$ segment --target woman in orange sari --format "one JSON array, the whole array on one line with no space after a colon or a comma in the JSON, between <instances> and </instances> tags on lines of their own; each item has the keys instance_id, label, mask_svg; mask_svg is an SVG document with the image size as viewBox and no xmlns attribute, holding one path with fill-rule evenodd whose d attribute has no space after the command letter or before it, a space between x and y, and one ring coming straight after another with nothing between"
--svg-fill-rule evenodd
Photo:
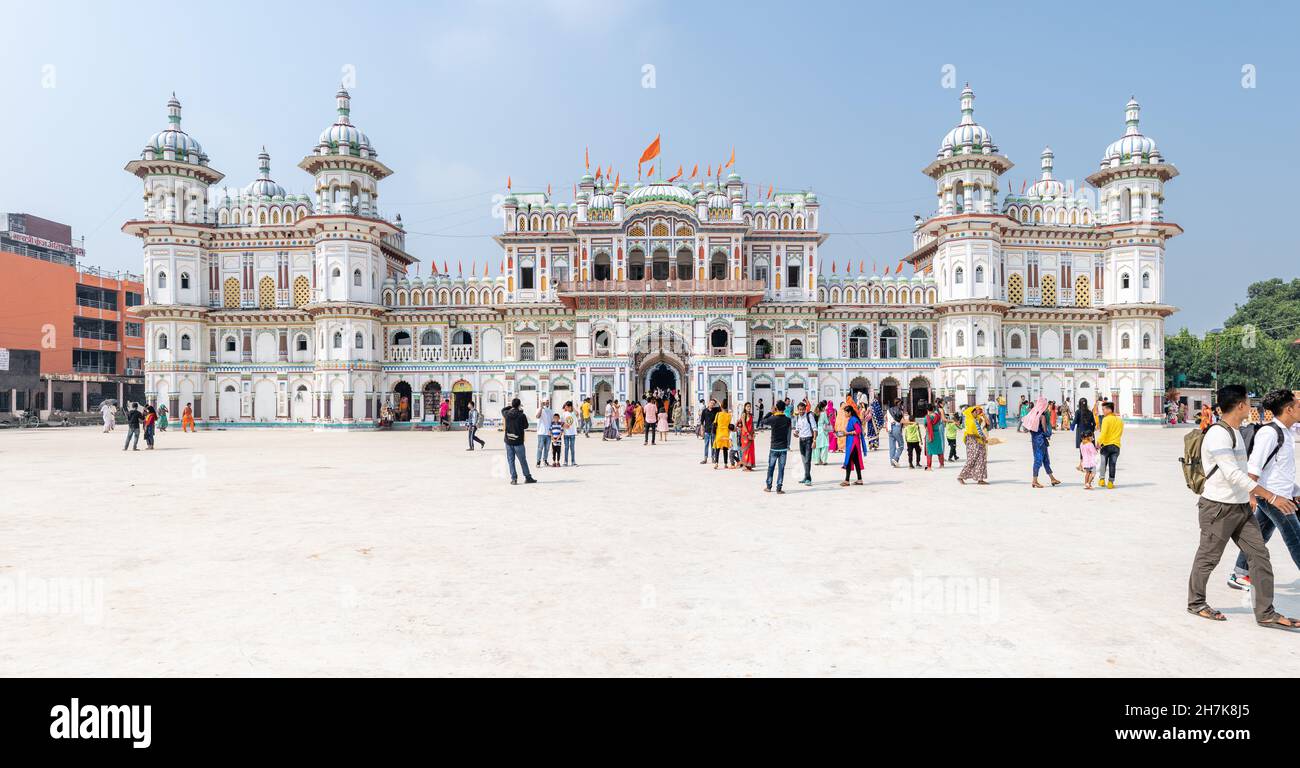
<instances>
[{"instance_id":1,"label":"woman in orange sari","mask_svg":"<svg viewBox=\"0 0 1300 768\"><path fill-rule=\"evenodd\" d=\"M629 434L643 434L646 427L644 416L644 409L638 401L634 408L634 421Z\"/></svg>"},{"instance_id":2,"label":"woman in orange sari","mask_svg":"<svg viewBox=\"0 0 1300 768\"><path fill-rule=\"evenodd\" d=\"M740 434L742 453L740 465L746 471L754 471L756 461L755 454L755 434L752 402L745 402L743 409L743 414L738 428Z\"/></svg>"}]
</instances>

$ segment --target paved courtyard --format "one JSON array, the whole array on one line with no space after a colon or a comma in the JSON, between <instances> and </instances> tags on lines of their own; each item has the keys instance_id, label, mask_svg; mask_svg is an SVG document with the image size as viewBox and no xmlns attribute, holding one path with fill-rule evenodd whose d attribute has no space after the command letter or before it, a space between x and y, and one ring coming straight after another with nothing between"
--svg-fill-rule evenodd
<instances>
[{"instance_id":1,"label":"paved courtyard","mask_svg":"<svg viewBox=\"0 0 1300 768\"><path fill-rule=\"evenodd\" d=\"M1197 535L1194 497L1183 487L1177 462L1182 431L1129 427L1116 490L1083 491L1066 435L1053 448L1064 487L1033 490L1028 486L1029 441L1011 431L991 450L989 487L960 487L953 468L932 472L890 469L882 453L869 456L867 486L841 490L837 467L816 467L812 489L798 487L797 455L787 471L787 495L763 494L762 475L700 467L701 443L685 435L655 447L579 438L580 468L537 469L538 486L509 486L499 432L485 430L489 451L466 453L463 434L301 432L261 430L161 434L156 452L122 453L120 428L109 436L90 428L0 432L0 675L1088 675L1273 675L1300 668L1300 637L1257 628L1241 595L1225 587L1234 545L1211 581L1210 601L1230 618L1215 625L1184 613L1186 582ZM1271 543L1281 612L1300 615L1300 575L1278 540Z\"/></svg>"}]
</instances>

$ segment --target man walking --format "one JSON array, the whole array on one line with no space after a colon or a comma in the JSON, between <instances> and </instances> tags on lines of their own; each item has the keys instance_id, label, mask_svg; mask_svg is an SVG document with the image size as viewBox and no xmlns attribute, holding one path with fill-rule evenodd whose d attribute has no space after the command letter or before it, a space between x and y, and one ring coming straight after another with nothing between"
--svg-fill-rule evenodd
<instances>
[{"instance_id":1,"label":"man walking","mask_svg":"<svg viewBox=\"0 0 1300 768\"><path fill-rule=\"evenodd\" d=\"M132 450L139 450L138 445L143 415L138 409L135 403L131 403L127 412L128 432L123 449L125 451L128 446L132 446Z\"/></svg>"},{"instance_id":2,"label":"man walking","mask_svg":"<svg viewBox=\"0 0 1300 768\"><path fill-rule=\"evenodd\" d=\"M476 441L481 447L485 448L485 443L482 439L477 437L476 433L481 423L481 415L475 403L471 401L468 413L466 419L466 425L468 437L468 451L474 451Z\"/></svg>"},{"instance_id":3,"label":"man walking","mask_svg":"<svg viewBox=\"0 0 1300 768\"><path fill-rule=\"evenodd\" d=\"M508 463L512 485L517 484L516 459L525 477L525 484L536 483L527 466L525 439L525 435L528 425L526 414L521 409L521 401L516 397L504 412L504 438ZM539 424L539 434L544 434L544 430Z\"/></svg>"},{"instance_id":4,"label":"man walking","mask_svg":"<svg viewBox=\"0 0 1300 768\"><path fill-rule=\"evenodd\" d=\"M704 464L709 462L715 436L715 419L720 409L719 408L716 399L710 398L708 405L701 414L701 432L704 439L704 459L699 463Z\"/></svg>"},{"instance_id":5,"label":"man walking","mask_svg":"<svg viewBox=\"0 0 1300 768\"><path fill-rule=\"evenodd\" d=\"M816 431L816 420L808 408L808 404L806 401L799 404L794 425L795 434L799 442L799 446L804 468L804 475L800 483L808 486L812 485L811 470Z\"/></svg>"},{"instance_id":6,"label":"man walking","mask_svg":"<svg viewBox=\"0 0 1300 768\"><path fill-rule=\"evenodd\" d=\"M1218 390L1217 397L1221 421L1205 431L1201 447L1201 464L1207 477L1198 502L1200 539L1189 579L1188 613L1214 621L1226 621L1224 614L1210 607L1206 601L1206 586L1211 573L1220 560L1229 538L1245 553L1251 577L1255 619L1260 626L1292 630L1300 628L1300 622L1281 615L1273 607L1273 572L1267 548L1251 510L1251 496L1261 498L1285 515L1295 514L1296 506L1293 501L1256 483L1247 472L1247 449L1238 429L1249 411L1249 402L1245 386L1229 385Z\"/></svg>"},{"instance_id":7,"label":"man walking","mask_svg":"<svg viewBox=\"0 0 1300 768\"><path fill-rule=\"evenodd\" d=\"M989 429L997 429L999 425L999 415L998 402L991 394L986 405L986 412L989 416Z\"/></svg>"},{"instance_id":8,"label":"man walking","mask_svg":"<svg viewBox=\"0 0 1300 768\"><path fill-rule=\"evenodd\" d=\"M1100 461L1097 477L1100 487L1114 489L1114 481L1124 425L1123 419L1116 413L1112 402L1105 402L1102 407L1101 426L1097 439ZM1109 485L1107 478L1109 473Z\"/></svg>"},{"instance_id":9,"label":"man walking","mask_svg":"<svg viewBox=\"0 0 1300 768\"><path fill-rule=\"evenodd\" d=\"M772 412L763 421L771 430L771 440L767 467L765 492L772 492L774 470L776 473L776 493L783 494L783 479L789 446L792 423L791 419L785 414L785 403L778 399L774 404Z\"/></svg>"},{"instance_id":10,"label":"man walking","mask_svg":"<svg viewBox=\"0 0 1300 768\"><path fill-rule=\"evenodd\" d=\"M1272 418L1257 429L1248 455L1247 473L1269 492L1279 497L1300 500L1300 486L1296 482L1296 462L1293 429L1300 420L1300 402L1291 390L1279 389L1267 394L1261 404L1262 410L1272 414ZM1260 529L1263 540L1267 543L1275 530L1279 531L1294 563L1300 567L1300 518L1295 514L1286 514L1262 497L1255 499L1255 520ZM1233 574L1228 579L1228 587L1250 590L1251 586L1247 559L1243 551L1238 556Z\"/></svg>"},{"instance_id":11,"label":"man walking","mask_svg":"<svg viewBox=\"0 0 1300 768\"><path fill-rule=\"evenodd\" d=\"M540 467L543 463L550 466L547 454L551 438L549 432L552 421L553 413L548 399L543 399L536 415L538 420L537 439L537 466Z\"/></svg>"},{"instance_id":12,"label":"man walking","mask_svg":"<svg viewBox=\"0 0 1300 768\"><path fill-rule=\"evenodd\" d=\"M643 445L647 444L651 445L655 444L656 426L658 411L656 400L652 396L645 399L643 408L645 429L644 434Z\"/></svg>"}]
</instances>

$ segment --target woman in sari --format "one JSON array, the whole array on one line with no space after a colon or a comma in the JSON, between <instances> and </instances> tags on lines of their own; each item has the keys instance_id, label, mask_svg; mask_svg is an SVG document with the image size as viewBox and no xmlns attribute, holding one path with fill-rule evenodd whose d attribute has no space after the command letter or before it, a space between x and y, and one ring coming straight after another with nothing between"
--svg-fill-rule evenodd
<instances>
[{"instance_id":1,"label":"woman in sari","mask_svg":"<svg viewBox=\"0 0 1300 768\"><path fill-rule=\"evenodd\" d=\"M965 466L957 478L960 484L965 485L967 479L975 479L978 484L987 485L987 421L982 406L972 406L965 409L964 414L965 418L964 439L967 454Z\"/></svg>"},{"instance_id":2,"label":"woman in sari","mask_svg":"<svg viewBox=\"0 0 1300 768\"><path fill-rule=\"evenodd\" d=\"M618 416L619 414L616 401L612 401L606 405L606 416L605 425L602 434L602 441L609 440L614 440L616 441L621 439L618 422Z\"/></svg>"},{"instance_id":3,"label":"woman in sari","mask_svg":"<svg viewBox=\"0 0 1300 768\"><path fill-rule=\"evenodd\" d=\"M845 455L842 467L845 472L845 477L839 486L844 487L849 486L851 473L856 470L857 475L853 485L863 485L862 480L864 441L863 423L858 415L856 406L850 400L846 400L841 411L847 418L845 429Z\"/></svg>"},{"instance_id":4,"label":"woman in sari","mask_svg":"<svg viewBox=\"0 0 1300 768\"><path fill-rule=\"evenodd\" d=\"M815 413L816 429L812 461L819 465L826 465L829 452L829 442L833 433L828 415L828 401L822 401L817 404Z\"/></svg>"},{"instance_id":5,"label":"woman in sari","mask_svg":"<svg viewBox=\"0 0 1300 768\"><path fill-rule=\"evenodd\" d=\"M827 439L828 443L828 450L833 453L840 451L839 438L839 433L843 431L843 426L839 420L840 413L835 406L832 400L828 399L826 402L826 415L829 426Z\"/></svg>"},{"instance_id":6,"label":"woman in sari","mask_svg":"<svg viewBox=\"0 0 1300 768\"><path fill-rule=\"evenodd\" d=\"M630 435L635 417L635 403L630 399L626 404L623 412L624 426L623 432Z\"/></svg>"},{"instance_id":7,"label":"woman in sari","mask_svg":"<svg viewBox=\"0 0 1300 768\"><path fill-rule=\"evenodd\" d=\"M924 422L926 465L925 470L930 471L934 456L938 457L940 468L944 467L945 456L944 419L941 403L925 406L928 410Z\"/></svg>"},{"instance_id":8,"label":"woman in sari","mask_svg":"<svg viewBox=\"0 0 1300 768\"><path fill-rule=\"evenodd\" d=\"M731 415L729 411L723 409L718 411L714 421L713 458L714 470L718 469L719 454L721 453L723 463L725 467L730 468L731 424Z\"/></svg>"},{"instance_id":9,"label":"woman in sari","mask_svg":"<svg viewBox=\"0 0 1300 768\"><path fill-rule=\"evenodd\" d=\"M883 429L885 421L883 406L878 395L873 398L867 411L864 415L867 421L866 427L867 431L868 445L870 450L879 450L880 444L880 434Z\"/></svg>"},{"instance_id":10,"label":"woman in sari","mask_svg":"<svg viewBox=\"0 0 1300 768\"><path fill-rule=\"evenodd\" d=\"M746 402L743 408L742 417L739 428L742 452L740 466L746 471L754 471L756 461L755 452L755 434L753 412L753 404Z\"/></svg>"},{"instance_id":11,"label":"woman in sari","mask_svg":"<svg viewBox=\"0 0 1300 768\"><path fill-rule=\"evenodd\" d=\"M1027 416L1025 426L1031 434L1031 441L1034 459L1032 487L1037 488L1045 487L1037 480L1040 469L1045 469L1054 487L1062 482L1056 479L1052 470L1048 451L1052 428L1050 406L1047 400L1040 396Z\"/></svg>"},{"instance_id":12,"label":"woman in sari","mask_svg":"<svg viewBox=\"0 0 1300 768\"><path fill-rule=\"evenodd\" d=\"M638 402L633 409L634 420L630 434L643 434L646 427L644 417L644 410L641 404Z\"/></svg>"}]
</instances>

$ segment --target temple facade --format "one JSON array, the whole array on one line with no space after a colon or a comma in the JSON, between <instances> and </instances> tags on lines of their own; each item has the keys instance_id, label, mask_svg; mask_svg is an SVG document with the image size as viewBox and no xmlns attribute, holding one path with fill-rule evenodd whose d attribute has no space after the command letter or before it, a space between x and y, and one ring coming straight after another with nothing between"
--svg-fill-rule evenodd
<instances>
[{"instance_id":1,"label":"temple facade","mask_svg":"<svg viewBox=\"0 0 1300 768\"><path fill-rule=\"evenodd\" d=\"M702 398L770 404L777 398L840 399L851 391L916 402L941 397L959 404L1041 394L1056 400L1110 395L1128 417L1158 419L1163 378L1163 321L1175 309L1163 303L1164 242L1182 229L1163 220L1163 184L1178 173L1139 130L1137 102L1126 105L1126 129L1079 191L1054 179L1052 151L1043 151L1041 179L1018 194L1000 192L1010 162L974 118L974 96L968 87L961 93L961 116L924 172L936 184L936 209L916 221L909 276L836 273L826 270L820 201L812 190L753 192L735 172L705 180L622 183L583 174L571 202L556 202L549 193L506 190L499 210L501 267L497 274L469 275L436 266L417 278L401 220L380 215L379 183L391 173L367 135L352 122L350 94L336 94L336 117L297 166L313 178L311 195L293 194L275 181L264 149L254 179L244 187L227 187L198 142L181 129L181 105L172 97L167 124L126 167L144 185L144 213L122 227L143 242L146 301L135 312L146 322L146 398L178 410L190 402L201 426L370 427L386 403L408 422L432 421L442 400L450 400L455 420L477 401L490 421L516 396L530 409L543 399L604 402L638 397L656 388L680 390L691 412Z\"/></svg>"}]
</instances>

